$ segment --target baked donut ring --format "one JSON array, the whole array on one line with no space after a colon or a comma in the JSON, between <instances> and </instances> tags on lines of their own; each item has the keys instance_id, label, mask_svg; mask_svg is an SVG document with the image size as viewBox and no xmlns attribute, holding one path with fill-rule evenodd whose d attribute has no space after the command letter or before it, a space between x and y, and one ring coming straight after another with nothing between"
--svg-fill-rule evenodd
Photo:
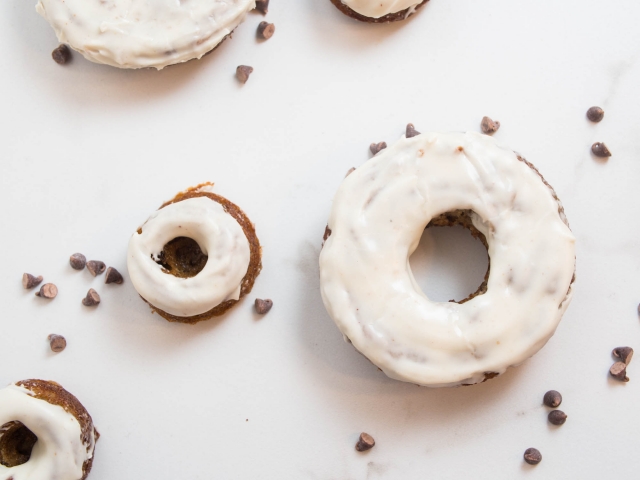
<instances>
[{"instance_id":1,"label":"baked donut ring","mask_svg":"<svg viewBox=\"0 0 640 480\"><path fill-rule=\"evenodd\" d=\"M533 166L509 149L499 146L491 137L474 133L426 133L409 138L403 137L395 144L379 153L344 179L335 197L320 257L321 292L326 309L346 338L365 356L392 378L433 387L478 383L502 373L510 366L519 364L537 352L552 336L571 298L575 267L575 240L569 228L562 206L555 193ZM416 249L424 229L432 222L441 225L462 224L483 238L490 258L490 272L478 291L461 302L433 302L421 291L411 272L409 257Z\"/></svg>"},{"instance_id":2,"label":"baked donut ring","mask_svg":"<svg viewBox=\"0 0 640 480\"><path fill-rule=\"evenodd\" d=\"M20 381L0 390L0 480L84 480L90 472L94 456L95 444L100 436L93 425L91 416L75 397L55 382L34 379Z\"/></svg>"},{"instance_id":3,"label":"baked donut ring","mask_svg":"<svg viewBox=\"0 0 640 480\"><path fill-rule=\"evenodd\" d=\"M372 23L387 23L406 19L426 4L430 0L330 0L341 12L350 17L363 22Z\"/></svg>"},{"instance_id":4,"label":"baked donut ring","mask_svg":"<svg viewBox=\"0 0 640 480\"><path fill-rule=\"evenodd\" d=\"M261 269L261 247L252 223L240 208L228 200L211 192L214 184L207 183L188 189L162 205L133 235L129 243L127 266L132 283L137 291L153 310L169 321L193 324L223 314L243 297L250 292Z\"/></svg>"}]
</instances>

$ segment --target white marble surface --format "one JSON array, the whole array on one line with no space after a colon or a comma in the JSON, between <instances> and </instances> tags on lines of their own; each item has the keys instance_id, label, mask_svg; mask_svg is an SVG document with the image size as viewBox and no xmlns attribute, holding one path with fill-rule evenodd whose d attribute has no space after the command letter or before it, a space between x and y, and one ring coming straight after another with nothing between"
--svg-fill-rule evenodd
<instances>
[{"instance_id":1,"label":"white marble surface","mask_svg":"<svg viewBox=\"0 0 640 480\"><path fill-rule=\"evenodd\" d=\"M2 242L0 384L31 377L56 380L78 396L92 414L102 435L90 479L405 479L636 478L640 463L637 450L640 421L640 359L629 367L630 383L624 385L608 379L612 347L626 344L640 348L640 222L640 118L640 3L593 1L433 0L409 22L387 26L363 25L346 18L326 0L273 0L267 19L277 24L276 36L262 44L254 39L261 16L253 13L225 45L201 61L157 71L124 71L88 63L78 56L64 68L50 60L56 37L28 0L11 0L0 3L0 39L3 49L0 167ZM397 139L408 121L421 130L477 130L483 114L503 122L497 138L532 161L557 190L577 238L578 276L574 299L555 336L538 355L499 378L476 387L431 390L389 380L342 340L319 300L317 259L331 198L347 169L368 159L369 142ZM210 179L219 193L238 203L254 221L264 246L264 268L251 296L225 317L193 326L173 325L150 313L126 277L125 254L129 235L159 204L181 189ZM468 293L482 277L484 253L461 232L426 233L414 265L424 290L442 300ZM125 272L125 285L114 286L68 267L67 257L78 250ZM25 270L58 284L60 296L48 303L23 290L19 279ZM559 428L549 426L540 398L550 387L562 391L568 422ZM251 313L254 296L274 298L274 309L263 319ZM363 429L375 436L378 446L364 455L352 448ZM588 149L593 141L605 141L614 154L608 162L595 160ZM48 351L47 334L62 333L70 345L59 355ZM522 452L532 445L542 450L543 462L535 468L523 464ZM237 64L252 64L256 72L242 87L232 78ZM79 301L92 286L104 299L97 309L84 308ZM607 111L603 123L591 124L583 116L590 105L600 105Z\"/></svg>"}]
</instances>

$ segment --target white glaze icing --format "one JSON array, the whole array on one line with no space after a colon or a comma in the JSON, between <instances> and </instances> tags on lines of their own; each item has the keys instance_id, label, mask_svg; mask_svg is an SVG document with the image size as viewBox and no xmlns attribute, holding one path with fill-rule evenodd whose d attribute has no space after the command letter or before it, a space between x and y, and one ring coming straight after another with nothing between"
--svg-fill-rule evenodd
<instances>
[{"instance_id":1,"label":"white glaze icing","mask_svg":"<svg viewBox=\"0 0 640 480\"><path fill-rule=\"evenodd\" d=\"M423 0L342 0L343 3L357 13L370 18L379 18L389 14L396 13L406 9L413 9L408 12L408 16L415 12L415 7L420 4Z\"/></svg>"},{"instance_id":2,"label":"white glaze icing","mask_svg":"<svg viewBox=\"0 0 640 480\"><path fill-rule=\"evenodd\" d=\"M382 151L344 179L335 197L328 223L331 233L320 254L321 293L325 306L339 328L355 347L390 377L427 386L450 386L482 382L485 372L503 373L509 366L517 365L538 351L553 334L571 298L571 284L575 265L574 236L558 214L558 203L540 177L510 150L500 146L490 137L474 133L427 133L411 138L402 137L397 143ZM432 302L415 283L408 259L416 249L425 227L434 216L458 209L471 209L474 226L484 234L489 245L490 273L487 292L463 304Z\"/></svg>"},{"instance_id":3,"label":"white glaze icing","mask_svg":"<svg viewBox=\"0 0 640 480\"><path fill-rule=\"evenodd\" d=\"M79 480L83 475L82 467L85 461L92 458L95 444L94 430L91 428L91 439L89 444L84 444L81 438L81 427L77 419L62 407L34 397L32 392L23 387L13 384L0 391L0 425L14 421L19 421L35 434L38 439L32 450L30 459L24 464L9 468L0 464L0 479L5 480L13 477L14 480Z\"/></svg>"},{"instance_id":4,"label":"white glaze icing","mask_svg":"<svg viewBox=\"0 0 640 480\"><path fill-rule=\"evenodd\" d=\"M239 300L242 279L247 272L250 260L250 246L242 228L236 220L224 210L220 204L205 196L186 199L169 205L153 213L141 227L142 233L134 233L129 243L127 264L132 283L139 294L151 304L172 315L187 317L204 313L228 299ZM194 277L180 278L165 272L156 261L165 244L177 237L187 237L196 241L208 259L203 269ZM206 186L199 191L208 191Z\"/></svg>"},{"instance_id":5,"label":"white glaze icing","mask_svg":"<svg viewBox=\"0 0 640 480\"><path fill-rule=\"evenodd\" d=\"M35 8L52 26L60 42L67 44L91 61L123 68L163 67L201 57L215 47L243 21L247 12L255 8L255 0L40 0Z\"/></svg>"}]
</instances>

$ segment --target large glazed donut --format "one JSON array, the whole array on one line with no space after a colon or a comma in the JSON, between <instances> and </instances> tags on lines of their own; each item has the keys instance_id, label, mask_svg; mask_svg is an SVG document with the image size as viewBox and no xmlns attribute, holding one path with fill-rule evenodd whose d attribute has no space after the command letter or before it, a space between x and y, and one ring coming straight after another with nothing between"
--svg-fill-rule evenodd
<instances>
[{"instance_id":1,"label":"large glazed donut","mask_svg":"<svg viewBox=\"0 0 640 480\"><path fill-rule=\"evenodd\" d=\"M242 297L251 291L254 282L261 269L261 248L252 223L238 206L226 199L211 192L214 185L207 183L187 190L161 206L132 236L129 244L127 266L133 285L142 298L150 304L152 308L167 320L192 324L224 313Z\"/></svg>"},{"instance_id":2,"label":"large glazed donut","mask_svg":"<svg viewBox=\"0 0 640 480\"><path fill-rule=\"evenodd\" d=\"M390 377L427 386L452 386L477 383L502 373L510 366L517 365L538 351L553 334L570 300L575 266L574 237L568 227L563 209L555 193L532 166L509 149L499 146L491 137L473 133L428 133L400 140L374 157L345 178L335 197L320 258L321 292L325 306L344 336L362 353ZM432 302L415 283L408 259L417 247L424 229L432 222L441 225L460 223L485 239L490 259L490 274L479 290L463 302Z\"/></svg>"},{"instance_id":3,"label":"large glazed donut","mask_svg":"<svg viewBox=\"0 0 640 480\"><path fill-rule=\"evenodd\" d=\"M385 23L404 20L415 13L419 9L425 5L429 0L331 0L332 3L342 12L348 16L357 20L369 23Z\"/></svg>"},{"instance_id":4,"label":"large glazed donut","mask_svg":"<svg viewBox=\"0 0 640 480\"><path fill-rule=\"evenodd\" d=\"M91 416L75 397L55 382L39 380L23 380L0 390L0 480L85 480L92 467L95 444L99 436L93 425Z\"/></svg>"}]
</instances>

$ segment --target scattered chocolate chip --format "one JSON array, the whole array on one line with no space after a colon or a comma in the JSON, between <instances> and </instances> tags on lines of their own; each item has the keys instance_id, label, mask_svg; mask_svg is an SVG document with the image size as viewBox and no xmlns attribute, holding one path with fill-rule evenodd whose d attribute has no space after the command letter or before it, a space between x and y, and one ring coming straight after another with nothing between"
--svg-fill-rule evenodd
<instances>
[{"instance_id":1,"label":"scattered chocolate chip","mask_svg":"<svg viewBox=\"0 0 640 480\"><path fill-rule=\"evenodd\" d=\"M613 356L620 359L620 361L627 365L631 362L633 356L634 350L630 347L627 346L623 347L618 347L614 348L612 352Z\"/></svg>"},{"instance_id":2,"label":"scattered chocolate chip","mask_svg":"<svg viewBox=\"0 0 640 480\"><path fill-rule=\"evenodd\" d=\"M559 410L554 410L549 413L548 418L549 422L554 425L559 425L557 426L564 424L567 418L567 416L563 411Z\"/></svg>"},{"instance_id":3,"label":"scattered chocolate chip","mask_svg":"<svg viewBox=\"0 0 640 480\"><path fill-rule=\"evenodd\" d=\"M540 451L534 448L528 448L524 453L524 458L525 462L531 465L536 465L540 463L542 459L542 455L541 455Z\"/></svg>"},{"instance_id":4,"label":"scattered chocolate chip","mask_svg":"<svg viewBox=\"0 0 640 480\"><path fill-rule=\"evenodd\" d=\"M242 84L246 83L250 75L253 71L253 67L244 65L241 65L237 67L236 72L236 77Z\"/></svg>"},{"instance_id":5,"label":"scattered chocolate chip","mask_svg":"<svg viewBox=\"0 0 640 480\"><path fill-rule=\"evenodd\" d=\"M490 117L484 116L481 121L481 129L483 133L489 135L493 135L500 127L500 121L493 121Z\"/></svg>"},{"instance_id":6,"label":"scattered chocolate chip","mask_svg":"<svg viewBox=\"0 0 640 480\"><path fill-rule=\"evenodd\" d=\"M74 253L74 254L70 256L70 260L69 261L72 268L76 270L82 270L84 269L87 262L86 263L86 258L83 254L79 253Z\"/></svg>"},{"instance_id":7,"label":"scattered chocolate chip","mask_svg":"<svg viewBox=\"0 0 640 480\"><path fill-rule=\"evenodd\" d=\"M112 284L110 283L122 284L124 280L122 275L114 268L113 267L109 267L106 272L105 279L105 284Z\"/></svg>"},{"instance_id":8,"label":"scattered chocolate chip","mask_svg":"<svg viewBox=\"0 0 640 480\"><path fill-rule=\"evenodd\" d=\"M377 143L372 143L370 146L370 150L371 152L374 156L382 150L387 148L387 146L386 142L381 142Z\"/></svg>"},{"instance_id":9,"label":"scattered chocolate chip","mask_svg":"<svg viewBox=\"0 0 640 480\"><path fill-rule=\"evenodd\" d=\"M549 390L551 391L546 392L543 398L543 402L547 407L555 408L559 406L562 402L562 396L559 392L554 390Z\"/></svg>"},{"instance_id":10,"label":"scattered chocolate chip","mask_svg":"<svg viewBox=\"0 0 640 480\"><path fill-rule=\"evenodd\" d=\"M36 296L38 296L49 299L52 299L56 297L58 293L58 289L57 289L56 285L55 285L51 283L47 283L42 286L38 292L36 292Z\"/></svg>"},{"instance_id":11,"label":"scattered chocolate chip","mask_svg":"<svg viewBox=\"0 0 640 480\"><path fill-rule=\"evenodd\" d=\"M52 351L58 353L64 350L67 344L66 340L63 336L55 334L51 334L47 337L50 343L50 347Z\"/></svg>"},{"instance_id":12,"label":"scattered chocolate chip","mask_svg":"<svg viewBox=\"0 0 640 480\"><path fill-rule=\"evenodd\" d=\"M604 115L604 111L601 107L594 106L590 108L587 111L586 115L589 120L593 122L599 122L603 119Z\"/></svg>"},{"instance_id":13,"label":"scattered chocolate chip","mask_svg":"<svg viewBox=\"0 0 640 480\"><path fill-rule=\"evenodd\" d=\"M626 374L626 365L622 362L615 362L611 367L609 372L611 376L617 380L625 382L630 381Z\"/></svg>"},{"instance_id":14,"label":"scattered chocolate chip","mask_svg":"<svg viewBox=\"0 0 640 480\"><path fill-rule=\"evenodd\" d=\"M262 21L257 28L257 32L258 36L266 40L271 38L275 32L275 26L273 23L269 23L265 21Z\"/></svg>"},{"instance_id":15,"label":"scattered chocolate chip","mask_svg":"<svg viewBox=\"0 0 640 480\"><path fill-rule=\"evenodd\" d=\"M375 446L375 442L374 438L370 435L364 432L362 432L357 443L356 443L355 447L357 451L361 452L369 450Z\"/></svg>"},{"instance_id":16,"label":"scattered chocolate chip","mask_svg":"<svg viewBox=\"0 0 640 480\"><path fill-rule=\"evenodd\" d=\"M592 145L591 150L594 155L601 158L606 158L611 156L612 154L611 153L604 143L600 142L597 142Z\"/></svg>"},{"instance_id":17,"label":"scattered chocolate chip","mask_svg":"<svg viewBox=\"0 0 640 480\"><path fill-rule=\"evenodd\" d=\"M269 312L273 305L273 301L270 299L256 299L255 302L255 309L257 313L263 315Z\"/></svg>"},{"instance_id":18,"label":"scattered chocolate chip","mask_svg":"<svg viewBox=\"0 0 640 480\"><path fill-rule=\"evenodd\" d=\"M93 289L89 289L89 290L86 296L82 301L82 304L89 307L98 305L100 302L100 297L98 293Z\"/></svg>"},{"instance_id":19,"label":"scattered chocolate chip","mask_svg":"<svg viewBox=\"0 0 640 480\"><path fill-rule=\"evenodd\" d=\"M51 55L53 59L57 64L64 65L70 60L71 56L71 52L67 45L61 44L57 48L53 50Z\"/></svg>"},{"instance_id":20,"label":"scattered chocolate chip","mask_svg":"<svg viewBox=\"0 0 640 480\"><path fill-rule=\"evenodd\" d=\"M268 12L269 0L256 0L256 5L255 9L266 15Z\"/></svg>"},{"instance_id":21,"label":"scattered chocolate chip","mask_svg":"<svg viewBox=\"0 0 640 480\"><path fill-rule=\"evenodd\" d=\"M91 260L87 262L86 263L86 267L87 269L94 277L98 275L103 273L105 271L106 267L105 263L101 261Z\"/></svg>"},{"instance_id":22,"label":"scattered chocolate chip","mask_svg":"<svg viewBox=\"0 0 640 480\"><path fill-rule=\"evenodd\" d=\"M420 132L417 131L412 123L408 123L406 127L406 138L411 138L415 136L420 135Z\"/></svg>"},{"instance_id":23,"label":"scattered chocolate chip","mask_svg":"<svg viewBox=\"0 0 640 480\"><path fill-rule=\"evenodd\" d=\"M41 283L44 277L40 276L36 277L28 273L24 273L22 279L22 284L25 289L29 289L33 288Z\"/></svg>"}]
</instances>

